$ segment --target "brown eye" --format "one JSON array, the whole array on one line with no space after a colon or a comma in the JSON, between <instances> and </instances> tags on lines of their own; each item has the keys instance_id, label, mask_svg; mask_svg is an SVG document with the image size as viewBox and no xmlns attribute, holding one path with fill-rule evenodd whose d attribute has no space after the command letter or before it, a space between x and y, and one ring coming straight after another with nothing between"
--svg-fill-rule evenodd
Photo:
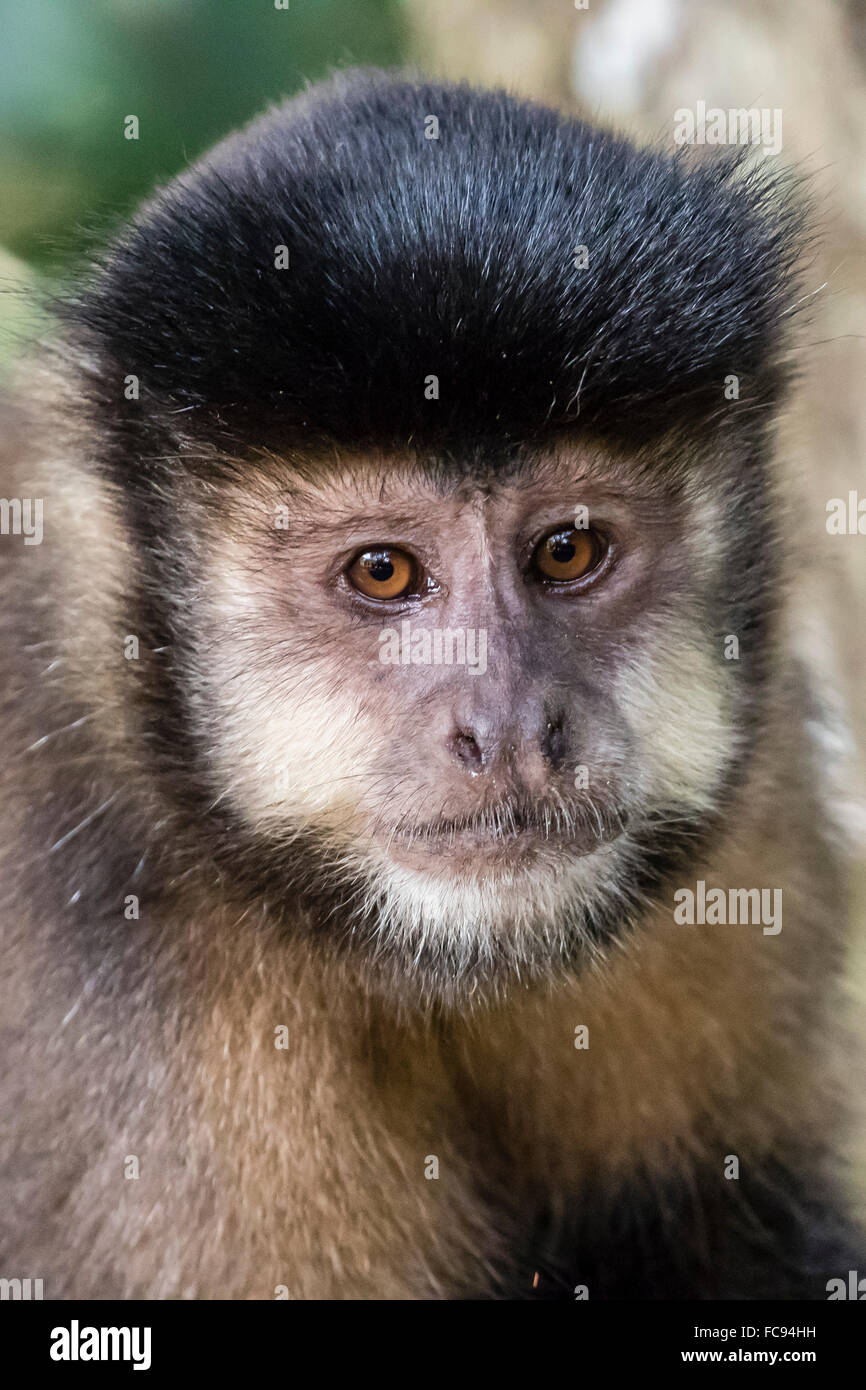
<instances>
[{"instance_id":1,"label":"brown eye","mask_svg":"<svg viewBox=\"0 0 866 1390\"><path fill-rule=\"evenodd\" d=\"M364 595L373 599L390 600L401 597L409 591L415 576L415 566L409 555L399 549L379 548L363 552L357 557L346 572L349 581L355 589Z\"/></svg>"},{"instance_id":2,"label":"brown eye","mask_svg":"<svg viewBox=\"0 0 866 1390\"><path fill-rule=\"evenodd\" d=\"M543 577L551 581L566 582L577 580L593 570L601 557L601 545L594 532L586 529L564 529L553 533L540 542L534 553L533 562Z\"/></svg>"}]
</instances>

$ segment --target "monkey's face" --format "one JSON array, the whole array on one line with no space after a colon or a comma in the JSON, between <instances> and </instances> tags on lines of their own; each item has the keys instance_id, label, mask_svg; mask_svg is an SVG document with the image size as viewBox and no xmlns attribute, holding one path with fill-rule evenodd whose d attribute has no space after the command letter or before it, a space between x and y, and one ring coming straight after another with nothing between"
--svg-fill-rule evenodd
<instances>
[{"instance_id":1,"label":"monkey's face","mask_svg":"<svg viewBox=\"0 0 866 1390\"><path fill-rule=\"evenodd\" d=\"M464 481L396 461L340 461L311 482L272 459L205 507L196 525L205 542L189 651L194 726L206 733L208 794L240 825L257 864L268 864L288 901L308 890L329 903L332 934L369 941L438 988L467 989L508 972L539 973L615 932L712 813L737 751L738 700L724 655L725 608L712 609L731 562L721 524L724 500L711 507L702 488L583 449L562 449L524 460L497 479Z\"/></svg>"},{"instance_id":2,"label":"monkey's face","mask_svg":"<svg viewBox=\"0 0 866 1390\"><path fill-rule=\"evenodd\" d=\"M154 700L153 733L188 807L190 785L202 792L189 819L267 903L307 901L317 936L359 945L440 995L547 971L623 930L635 908L666 892L719 813L728 811L759 721L775 523L764 496L769 425L786 376L781 353L793 302L802 220L786 180L757 169L635 148L612 134L506 96L362 72L284 105L225 142L143 208L68 311L83 375L79 395L105 433L102 462L136 520L144 620L168 669ZM442 138L427 139L429 113L438 113Z\"/></svg>"}]
</instances>

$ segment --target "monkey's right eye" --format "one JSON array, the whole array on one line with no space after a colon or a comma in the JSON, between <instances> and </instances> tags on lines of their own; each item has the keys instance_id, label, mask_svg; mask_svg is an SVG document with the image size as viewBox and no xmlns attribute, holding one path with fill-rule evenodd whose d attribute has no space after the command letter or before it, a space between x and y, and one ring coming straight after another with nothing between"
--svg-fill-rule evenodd
<instances>
[{"instance_id":1,"label":"monkey's right eye","mask_svg":"<svg viewBox=\"0 0 866 1390\"><path fill-rule=\"evenodd\" d=\"M365 551L358 555L346 571L347 580L358 592L369 598L381 600L393 600L401 598L411 592L416 579L416 565L412 558L402 550L384 547Z\"/></svg>"}]
</instances>

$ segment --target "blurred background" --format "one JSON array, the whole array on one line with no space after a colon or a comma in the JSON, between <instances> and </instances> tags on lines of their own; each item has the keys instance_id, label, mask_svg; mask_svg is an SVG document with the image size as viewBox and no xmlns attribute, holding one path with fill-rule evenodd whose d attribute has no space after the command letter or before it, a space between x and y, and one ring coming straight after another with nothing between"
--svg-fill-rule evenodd
<instances>
[{"instance_id":1,"label":"blurred background","mask_svg":"<svg viewBox=\"0 0 866 1390\"><path fill-rule=\"evenodd\" d=\"M821 246L807 273L814 314L800 351L801 378L780 441L802 483L792 498L808 573L799 639L844 694L854 737L837 748L841 799L855 843L856 932L851 976L857 1016L866 1020L866 833L863 787L866 740L866 535L828 536L826 502L866 488L866 0L362 0L0 0L0 378L38 327L29 291L58 279L130 212L141 198L241 122L335 68L359 64L413 64L426 73L504 86L561 107L607 120L639 139L673 144L674 111L685 106L767 108L782 111L782 160L808 172L820 218ZM866 1123L854 1142L866 1208ZM138 140L124 139L124 119L132 113L141 123Z\"/></svg>"}]
</instances>

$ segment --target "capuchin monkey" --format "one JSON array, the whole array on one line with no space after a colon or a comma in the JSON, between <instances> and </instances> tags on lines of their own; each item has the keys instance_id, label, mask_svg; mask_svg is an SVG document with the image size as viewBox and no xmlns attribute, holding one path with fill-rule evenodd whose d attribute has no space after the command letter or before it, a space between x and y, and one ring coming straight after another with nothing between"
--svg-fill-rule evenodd
<instances>
[{"instance_id":1,"label":"capuchin monkey","mask_svg":"<svg viewBox=\"0 0 866 1390\"><path fill-rule=\"evenodd\" d=\"M43 1278L45 1298L242 1299L823 1298L864 1259L839 1164L846 1114L839 1026L845 910L840 836L829 804L823 684L796 656L791 606L804 581L774 427L785 391L808 220L795 179L730 158L641 149L606 131L503 94L356 71L314 88L234 135L151 200L57 306L54 339L26 365L5 410L3 577L3 1277Z\"/></svg>"}]
</instances>

